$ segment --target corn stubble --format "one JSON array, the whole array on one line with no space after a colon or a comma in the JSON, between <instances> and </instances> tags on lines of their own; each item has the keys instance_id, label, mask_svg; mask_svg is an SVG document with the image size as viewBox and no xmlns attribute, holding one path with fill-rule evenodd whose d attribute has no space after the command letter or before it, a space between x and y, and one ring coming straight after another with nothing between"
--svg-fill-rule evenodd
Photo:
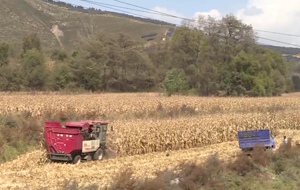
<instances>
[{"instance_id":1,"label":"corn stubble","mask_svg":"<svg viewBox=\"0 0 300 190\"><path fill-rule=\"evenodd\" d=\"M32 189L36 190L47 189L60 190L72 188L65 188L65 182L70 183L74 180L81 187L91 185L96 183L100 190L111 184L115 177L119 175L121 171L129 170L133 171L133 177L137 179L154 178L160 172L173 169L184 163L186 161L200 164L204 162L212 155L217 153L219 158L225 161L233 160L240 151L236 142L226 142L218 144L218 146L212 145L198 148L175 151L171 151L169 156L165 156L165 153L151 153L143 155L139 155L123 157L112 159L106 159L102 161L81 163L78 165L58 163L53 163L49 162L45 159L43 150L37 150L22 156L15 160L1 165L0 176L0 189ZM278 146L282 142L282 138L276 138L276 142Z\"/></svg>"}]
</instances>

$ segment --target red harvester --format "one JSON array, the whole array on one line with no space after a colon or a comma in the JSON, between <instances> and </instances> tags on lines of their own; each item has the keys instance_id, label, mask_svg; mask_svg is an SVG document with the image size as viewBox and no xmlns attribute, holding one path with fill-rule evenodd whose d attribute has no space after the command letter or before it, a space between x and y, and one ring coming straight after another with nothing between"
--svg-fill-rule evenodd
<instances>
[{"instance_id":1,"label":"red harvester","mask_svg":"<svg viewBox=\"0 0 300 190\"><path fill-rule=\"evenodd\" d=\"M54 122L45 122L45 134L47 149L47 155L50 160L55 161L62 161L73 162L74 164L78 163L82 160L102 160L104 156L106 148L106 136L108 123L100 121L81 121L77 122L67 122L64 128L60 123Z\"/></svg>"}]
</instances>

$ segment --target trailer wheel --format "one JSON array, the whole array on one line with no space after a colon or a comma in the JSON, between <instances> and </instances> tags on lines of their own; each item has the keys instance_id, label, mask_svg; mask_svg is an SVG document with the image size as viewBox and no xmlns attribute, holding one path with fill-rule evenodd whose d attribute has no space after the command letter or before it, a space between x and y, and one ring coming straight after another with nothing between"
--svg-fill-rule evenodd
<instances>
[{"instance_id":1,"label":"trailer wheel","mask_svg":"<svg viewBox=\"0 0 300 190\"><path fill-rule=\"evenodd\" d=\"M100 148L93 154L93 160L102 160L104 155L104 151Z\"/></svg>"},{"instance_id":2,"label":"trailer wheel","mask_svg":"<svg viewBox=\"0 0 300 190\"><path fill-rule=\"evenodd\" d=\"M77 164L81 162L81 157L82 156L79 155L75 156L73 160L73 164Z\"/></svg>"}]
</instances>

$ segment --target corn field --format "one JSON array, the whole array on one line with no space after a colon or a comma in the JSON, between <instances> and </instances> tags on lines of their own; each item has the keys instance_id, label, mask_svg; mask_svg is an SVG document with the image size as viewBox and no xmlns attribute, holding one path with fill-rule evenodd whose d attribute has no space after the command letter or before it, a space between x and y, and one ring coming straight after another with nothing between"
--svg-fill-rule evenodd
<instances>
[{"instance_id":1,"label":"corn field","mask_svg":"<svg viewBox=\"0 0 300 190\"><path fill-rule=\"evenodd\" d=\"M262 98L209 98L174 96L166 97L152 93L144 94L59 95L52 94L48 95L0 94L0 115L24 113L43 122L47 120L54 120L63 117L78 119L92 118L108 121L110 125L114 126L114 130L108 132L108 146L116 153L117 158L94 162L82 163L78 166L66 164L46 162L43 149L26 154L15 160L1 165L0 176L0 189L10 188L14 189L64 189L64 180L75 180L80 184L91 184L96 182L102 186L108 185L114 175L118 173L121 168L128 167L133 168L135 177L140 178L155 176L156 172L172 168L186 160L196 160L200 162L213 153L218 152L222 158L231 159L234 154L239 151L237 141L237 131L255 129L270 129L279 143L283 135L282 130L300 130L299 112L300 108L300 97L295 95L286 97ZM170 156L166 156L166 151L170 152Z\"/></svg>"},{"instance_id":2,"label":"corn field","mask_svg":"<svg viewBox=\"0 0 300 190\"><path fill-rule=\"evenodd\" d=\"M153 93L135 94L123 93L125 94L105 94L97 95L93 94L83 95L35 95L13 94L2 94L0 101L1 105L0 110L0 114L7 114L26 113L37 118L56 118L48 115L68 115L81 120L88 118L105 120L114 126L114 131L108 134L109 143L110 148L116 152L118 156L123 156L173 150L186 149L235 140L237 139L237 131L241 130L262 129L270 129L275 136L279 129L300 129L299 113L300 107L300 100L297 96L287 97L261 98L207 98L178 96L166 97Z\"/></svg>"},{"instance_id":3,"label":"corn field","mask_svg":"<svg viewBox=\"0 0 300 190\"><path fill-rule=\"evenodd\" d=\"M190 108L193 108L198 115L227 113L249 113L258 112L262 113L271 112L269 113L288 110L295 110L300 108L300 97L286 97L264 98L205 98L195 97L173 96L169 98L154 93L136 94L123 93L125 94L77 95L57 95L53 94L47 95L34 95L12 94L0 94L0 101L1 105L0 110L0 114L12 114L24 112L29 113L34 117L41 117L50 113L70 112L85 116L89 114L92 114L98 117L106 117L114 119L134 118L137 116L147 116L156 111L160 105L166 110L179 108L185 105Z\"/></svg>"},{"instance_id":4,"label":"corn field","mask_svg":"<svg viewBox=\"0 0 300 190\"><path fill-rule=\"evenodd\" d=\"M173 150L186 149L219 143L230 141L237 140L237 132L241 130L266 129L270 129L275 136L277 135L279 129L299 129L300 123L299 114L296 112L281 112L272 114L268 113L264 114L232 114L197 117L160 120L119 121L112 123L116 126L123 126L121 127L116 127L116 131L111 135L110 139L113 139L114 143L117 147L118 155L127 155L142 154L152 152L157 152L169 150Z\"/></svg>"}]
</instances>

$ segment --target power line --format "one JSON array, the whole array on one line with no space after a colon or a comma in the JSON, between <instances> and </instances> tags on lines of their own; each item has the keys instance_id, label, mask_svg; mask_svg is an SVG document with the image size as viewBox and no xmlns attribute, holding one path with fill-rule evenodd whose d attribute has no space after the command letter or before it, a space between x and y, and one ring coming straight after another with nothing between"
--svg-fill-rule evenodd
<instances>
[{"instance_id":1,"label":"power line","mask_svg":"<svg viewBox=\"0 0 300 190\"><path fill-rule=\"evenodd\" d=\"M180 19L190 21L195 21L194 19L190 19L182 17L181 17L174 15L169 14L158 11L143 7L129 3L119 0L112 0L123 4L124 4L138 8L143 9L148 11L157 13L163 15L171 17Z\"/></svg>"},{"instance_id":2,"label":"power line","mask_svg":"<svg viewBox=\"0 0 300 190\"><path fill-rule=\"evenodd\" d=\"M137 14L122 10L114 8L104 5L97 5L99 6L107 8L113 10L128 14L140 17L149 19L154 20L152 18Z\"/></svg>"},{"instance_id":3,"label":"power line","mask_svg":"<svg viewBox=\"0 0 300 190\"><path fill-rule=\"evenodd\" d=\"M158 13L162 15L169 16L171 17L180 19L188 21L196 22L196 19L190 19L186 18L173 15L165 13L159 11L151 10L151 9L136 5L129 3L119 0L112 0L123 4L124 4L135 7L146 10L153 12ZM300 37L300 35L290 34L277 32L271 31L262 30L258 29L252 29L259 32L270 33L280 35L282 35L296 37Z\"/></svg>"},{"instance_id":4,"label":"power line","mask_svg":"<svg viewBox=\"0 0 300 190\"><path fill-rule=\"evenodd\" d=\"M142 10L134 9L126 7L119 6L110 4L102 3L96 1L88 0L80 0L88 3L100 6L104 6L102 5L113 7L121 8L129 10L137 11L145 13L153 14L162 16L166 16L179 19L188 21L192 22L196 22L204 24L216 24L221 25L220 23L216 23L203 21L199 21L195 19L190 19L182 17L176 16L177 15L172 15L165 13L153 10L128 3L123 2L121 1L115 0L113 1L121 2L125 4L139 8L144 9L144 11ZM245 29L249 29L249 27L240 27L238 28ZM169 24L173 24L175 23L171 23Z\"/></svg>"},{"instance_id":5,"label":"power line","mask_svg":"<svg viewBox=\"0 0 300 190\"><path fill-rule=\"evenodd\" d=\"M108 8L114 10L129 14L135 15L153 20L155 20L154 19L141 15L126 11L114 8L115 7L131 10L136 11L144 12L148 13L153 14L172 17L190 21L196 22L196 19L189 19L172 15L157 11L146 8L128 3L118 0L112 0L114 1L128 5L143 9L148 11L144 11L135 9L131 9L131 8L114 5L103 3L97 2L90 0L80 0L91 4L92 4ZM287 45L291 45L300 48L300 46L298 45L293 44L276 40L271 39L258 36L254 36L257 38L265 40L283 44ZM300 35L296 35L283 33L269 31L254 29L253 30L261 32L271 33L275 34L291 36L296 37L300 37ZM210 24L214 24L221 25L221 23L212 22L198 21L200 23ZM242 29L251 29L248 27L241 27L230 24L230 26L235 28Z\"/></svg>"},{"instance_id":6,"label":"power line","mask_svg":"<svg viewBox=\"0 0 300 190\"><path fill-rule=\"evenodd\" d=\"M300 48L300 45L298 45L290 43L280 41L267 38L256 36L258 38L265 40L279 43L283 44L290 45Z\"/></svg>"},{"instance_id":7,"label":"power line","mask_svg":"<svg viewBox=\"0 0 300 190\"><path fill-rule=\"evenodd\" d=\"M145 11L136 9L120 6L110 4L97 2L89 0L80 0L91 4L92 4L100 6L104 6L102 5L111 7L115 8L113 7L120 8L129 10L136 11L146 13L152 13L148 11L149 12ZM153 13L151 14L162 15L158 13L157 13Z\"/></svg>"},{"instance_id":8,"label":"power line","mask_svg":"<svg viewBox=\"0 0 300 190\"><path fill-rule=\"evenodd\" d=\"M145 15L141 15L129 12L114 8L113 7L111 4L110 7L111 5L112 7L113 8L109 7L109 5L109 4L100 3L92 1L86 0L79 0L82 1L92 4L96 5L110 9L121 12L128 14L130 14L136 16L145 18L153 20L152 18L144 16ZM75 7L76 6L77 6L79 5L68 3L71 5ZM83 7L87 9L91 7ZM116 7L117 7L119 6L114 6ZM117 13L116 11L115 13ZM102 4L104 5L101 5Z\"/></svg>"},{"instance_id":9,"label":"power line","mask_svg":"<svg viewBox=\"0 0 300 190\"><path fill-rule=\"evenodd\" d=\"M137 11L147 13L158 15L171 17L193 22L198 22L206 24L216 24L220 25L219 23L215 23L203 21L198 21L195 19L190 19L182 17L176 16L177 15L172 15L158 11L153 10L143 7L129 3L119 0L112 0L114 1L131 6L146 10L146 11L125 7L114 5L103 3L98 2L89 0L80 0L93 4L98 5L102 5L114 7L121 8L129 10ZM297 35L284 33L269 31L257 29L252 29L255 31L274 34L290 36L295 37L300 37L300 35ZM240 27L234 26L234 27L242 29L249 29L249 27Z\"/></svg>"},{"instance_id":10,"label":"power line","mask_svg":"<svg viewBox=\"0 0 300 190\"><path fill-rule=\"evenodd\" d=\"M268 31L256 29L253 29L260 32L269 33L281 35L289 36L296 37L300 37L300 35L291 34L276 32Z\"/></svg>"}]
</instances>

